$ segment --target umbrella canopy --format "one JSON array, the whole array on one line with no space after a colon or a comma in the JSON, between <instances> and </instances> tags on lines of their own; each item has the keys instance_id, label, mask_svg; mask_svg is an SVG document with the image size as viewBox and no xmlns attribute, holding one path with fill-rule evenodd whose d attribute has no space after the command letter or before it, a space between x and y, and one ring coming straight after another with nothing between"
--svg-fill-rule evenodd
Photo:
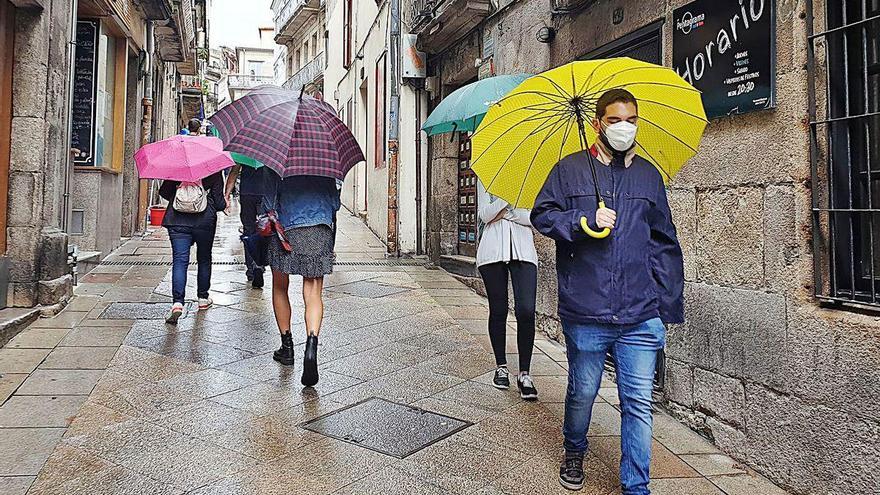
<instances>
[{"instance_id":1,"label":"umbrella canopy","mask_svg":"<svg viewBox=\"0 0 880 495\"><path fill-rule=\"evenodd\" d=\"M523 73L516 75L501 75L480 80L457 89L442 100L438 106L433 110L424 123L422 128L429 136L444 133L470 131L475 131L490 107L531 76Z\"/></svg>"},{"instance_id":2,"label":"umbrella canopy","mask_svg":"<svg viewBox=\"0 0 880 495\"><path fill-rule=\"evenodd\" d=\"M589 123L595 116L597 100L606 92L613 89L626 89L638 99L639 115L636 152L655 166L668 182L696 152L707 124L700 93L671 69L627 58L610 59L574 62L551 70L528 79L491 108L472 138L472 167L489 192L518 207L531 208L552 168L563 158L575 152L583 152L598 138ZM599 201L602 197L596 184ZM590 156L591 167L596 166Z\"/></svg>"},{"instance_id":3,"label":"umbrella canopy","mask_svg":"<svg viewBox=\"0 0 880 495\"><path fill-rule=\"evenodd\" d=\"M150 179L173 180L184 182L195 182L234 165L232 158L228 152L223 151L223 145L220 139L212 137L176 135L170 138L143 146L135 154L135 159L140 179Z\"/></svg>"},{"instance_id":4,"label":"umbrella canopy","mask_svg":"<svg viewBox=\"0 0 880 495\"><path fill-rule=\"evenodd\" d=\"M329 104L299 93L274 86L261 86L217 112L211 119L218 131L228 151L235 152L257 160L277 173L282 178L299 175L312 175L343 179L349 170L357 163L365 160L363 153L354 137Z\"/></svg>"},{"instance_id":5,"label":"umbrella canopy","mask_svg":"<svg viewBox=\"0 0 880 495\"><path fill-rule=\"evenodd\" d=\"M257 160L242 154L234 152L229 152L232 158L236 164L247 166L256 169L260 168L265 165ZM219 132L211 123L210 131L211 135L215 137L220 137Z\"/></svg>"}]
</instances>

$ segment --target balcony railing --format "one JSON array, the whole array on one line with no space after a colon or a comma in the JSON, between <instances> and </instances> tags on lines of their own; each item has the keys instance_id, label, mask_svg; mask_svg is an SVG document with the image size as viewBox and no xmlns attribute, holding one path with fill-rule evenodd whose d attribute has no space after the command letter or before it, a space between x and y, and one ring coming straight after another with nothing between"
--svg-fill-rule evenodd
<instances>
[{"instance_id":1,"label":"balcony railing","mask_svg":"<svg viewBox=\"0 0 880 495\"><path fill-rule=\"evenodd\" d=\"M318 55L289 78L283 85L286 89L299 90L303 87L315 82L323 75L325 64L325 56L323 52Z\"/></svg>"},{"instance_id":2,"label":"balcony railing","mask_svg":"<svg viewBox=\"0 0 880 495\"><path fill-rule=\"evenodd\" d=\"M409 24L411 33L419 36L420 47L428 53L438 53L446 48L476 27L491 13L493 7L490 0L410 0L410 15Z\"/></svg>"},{"instance_id":3,"label":"balcony railing","mask_svg":"<svg viewBox=\"0 0 880 495\"><path fill-rule=\"evenodd\" d=\"M297 31L304 23L307 16L301 14L314 14L320 7L322 3L320 0L286 0L276 13L274 17L276 37L276 42L284 43L288 41L291 34Z\"/></svg>"},{"instance_id":4,"label":"balcony railing","mask_svg":"<svg viewBox=\"0 0 880 495\"><path fill-rule=\"evenodd\" d=\"M241 88L251 88L268 84L274 84L274 76L263 76L244 74L230 74L228 84L230 88L240 89Z\"/></svg>"}]
</instances>

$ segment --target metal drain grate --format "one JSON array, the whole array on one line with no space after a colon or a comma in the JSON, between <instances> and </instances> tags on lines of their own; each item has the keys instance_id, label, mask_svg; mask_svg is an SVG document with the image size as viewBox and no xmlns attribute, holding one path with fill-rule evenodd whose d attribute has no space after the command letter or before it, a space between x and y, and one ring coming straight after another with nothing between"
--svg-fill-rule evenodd
<instances>
[{"instance_id":1,"label":"metal drain grate","mask_svg":"<svg viewBox=\"0 0 880 495\"><path fill-rule=\"evenodd\" d=\"M351 406L344 408L301 425L302 428L327 436L401 459L405 458L472 425L472 423L410 406L374 397Z\"/></svg>"}]
</instances>

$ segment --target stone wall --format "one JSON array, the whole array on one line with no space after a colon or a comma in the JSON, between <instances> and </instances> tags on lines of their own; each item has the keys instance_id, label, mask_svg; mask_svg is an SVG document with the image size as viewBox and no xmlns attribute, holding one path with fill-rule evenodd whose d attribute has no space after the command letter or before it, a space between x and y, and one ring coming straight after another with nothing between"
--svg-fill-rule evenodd
<instances>
[{"instance_id":1,"label":"stone wall","mask_svg":"<svg viewBox=\"0 0 880 495\"><path fill-rule=\"evenodd\" d=\"M65 187L64 177L68 148L66 141L67 118L66 109L68 76L67 49L70 38L70 4L65 0L52 0L43 10L17 9L13 74L12 140L9 180L9 198L7 236L11 271L8 303L12 306L29 307L38 304L51 305L67 299L71 292L71 280L67 265L67 236L60 230Z\"/></svg>"},{"instance_id":2,"label":"stone wall","mask_svg":"<svg viewBox=\"0 0 880 495\"><path fill-rule=\"evenodd\" d=\"M670 185L669 196L685 256L687 323L669 328L665 394L668 408L689 425L714 439L719 447L799 494L875 494L880 480L880 318L820 307L812 297L813 269L810 217L809 148L808 144L805 1L777 0L777 109L712 121L698 155ZM576 15L552 20L546 0L522 0L483 26L495 31L497 73L535 72L567 62L658 19L666 19L663 30L665 62L671 63L672 11L688 0L657 1L604 0ZM445 146L432 139L431 247L442 252L443 232L455 230L454 203L455 182L448 179L455 167L437 155ZM559 339L552 241L536 236L540 259L538 307L541 329ZM535 40L535 31L545 22L558 28L557 40L544 46ZM463 48L450 50L434 67L466 63L476 58L468 51L464 62L453 60ZM623 7L624 23L611 25L612 11ZM820 0L815 7L818 15L825 7Z\"/></svg>"}]
</instances>

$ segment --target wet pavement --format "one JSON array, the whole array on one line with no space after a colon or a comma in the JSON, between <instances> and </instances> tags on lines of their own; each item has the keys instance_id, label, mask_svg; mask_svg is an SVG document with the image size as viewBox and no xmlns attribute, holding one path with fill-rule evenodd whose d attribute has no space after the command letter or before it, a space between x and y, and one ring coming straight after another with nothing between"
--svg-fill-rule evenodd
<instances>
[{"instance_id":1,"label":"wet pavement","mask_svg":"<svg viewBox=\"0 0 880 495\"><path fill-rule=\"evenodd\" d=\"M81 279L75 300L56 318L38 320L0 351L0 493L7 494L425 494L540 494L567 493L556 482L566 377L565 351L558 344L538 337L532 371L541 401L524 403L513 390L504 393L490 386L494 364L486 334L487 302L445 272L414 262L386 262L382 243L355 218L343 213L337 245L339 265L326 284L326 319L319 341L320 383L312 390L299 385L304 334L302 322L292 328L298 345L296 366L283 368L270 357L278 342L269 289L253 290L245 284L236 221L222 220L216 243L211 309L198 313L192 303L177 327L165 325L162 318L170 300L170 247L161 229L128 242L103 264ZM652 490L655 495L775 495L783 492L665 414L656 413ZM617 494L620 422L614 383L606 381L595 407L588 458L586 494ZM295 322L303 317L298 283L291 283ZM516 354L512 325L507 352ZM187 295L194 295L194 266Z\"/></svg>"}]
</instances>

